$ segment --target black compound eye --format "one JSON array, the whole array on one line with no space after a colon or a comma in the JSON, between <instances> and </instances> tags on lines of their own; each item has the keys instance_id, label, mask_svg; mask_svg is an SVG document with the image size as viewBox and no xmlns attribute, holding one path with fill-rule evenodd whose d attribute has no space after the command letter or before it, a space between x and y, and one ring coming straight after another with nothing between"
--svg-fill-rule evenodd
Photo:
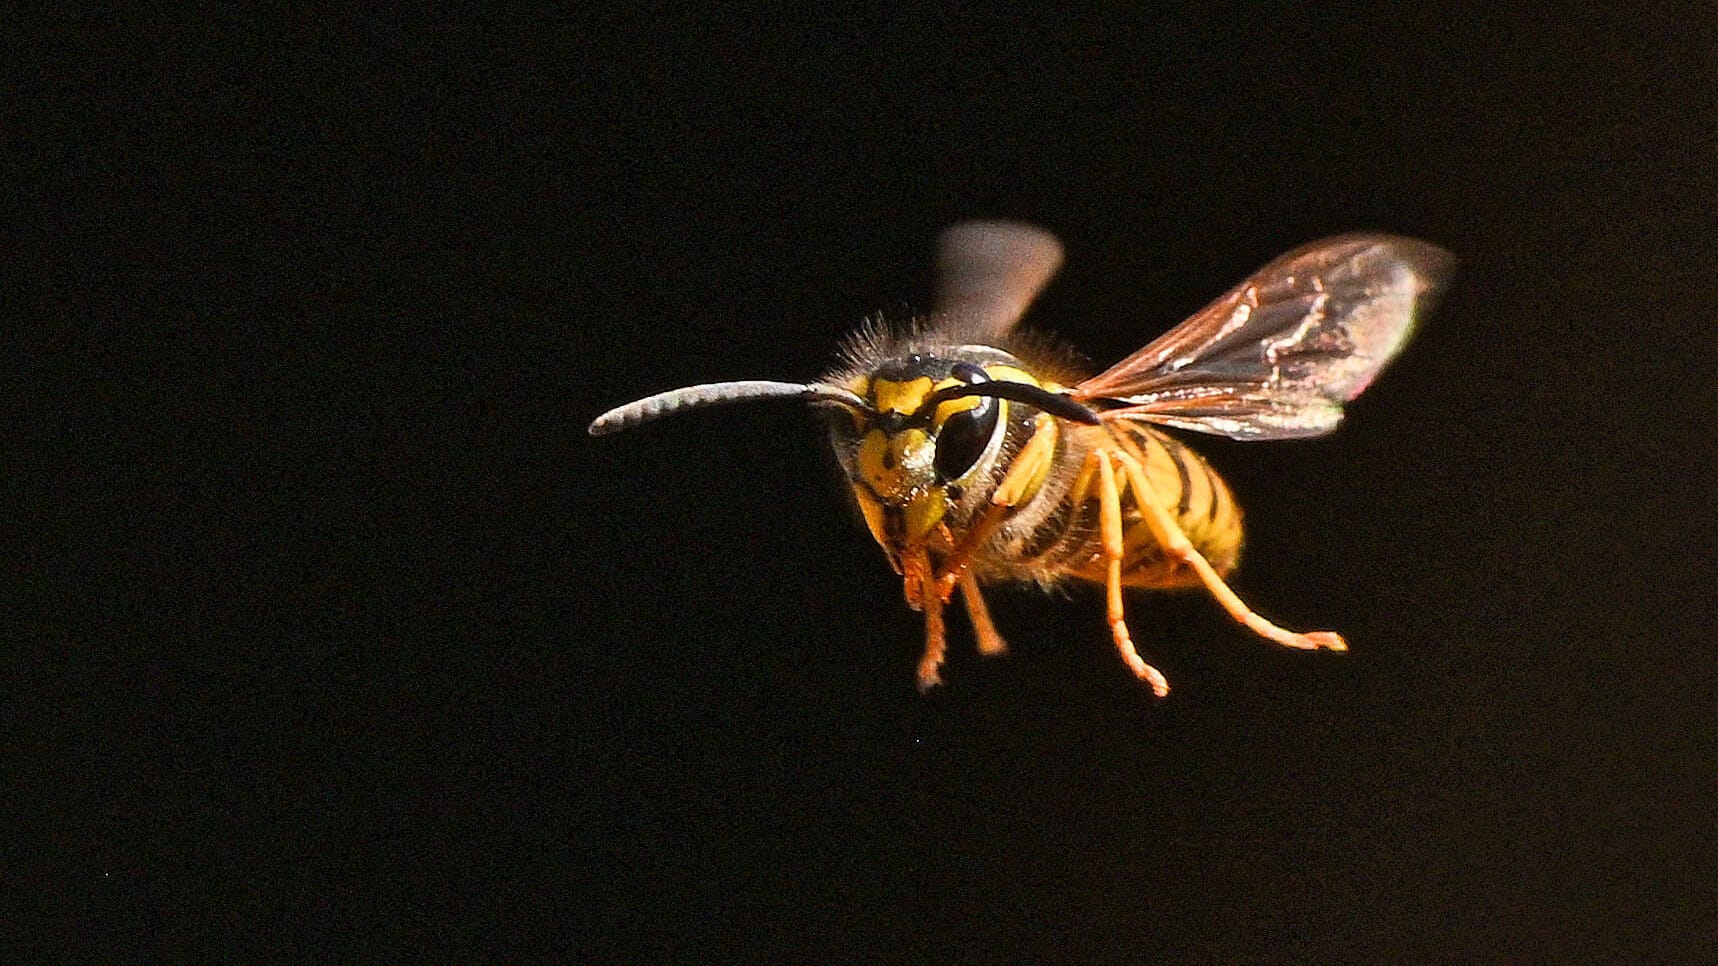
<instances>
[{"instance_id":1,"label":"black compound eye","mask_svg":"<svg viewBox=\"0 0 1718 966\"><path fill-rule=\"evenodd\" d=\"M976 396L977 404L950 416L943 424L936 437L936 448L933 465L939 480L946 481L959 479L972 469L987 447L997 427L1000 407L997 399L986 396ZM988 376L976 366L966 363L956 363L952 375L970 384L989 381Z\"/></svg>"}]
</instances>

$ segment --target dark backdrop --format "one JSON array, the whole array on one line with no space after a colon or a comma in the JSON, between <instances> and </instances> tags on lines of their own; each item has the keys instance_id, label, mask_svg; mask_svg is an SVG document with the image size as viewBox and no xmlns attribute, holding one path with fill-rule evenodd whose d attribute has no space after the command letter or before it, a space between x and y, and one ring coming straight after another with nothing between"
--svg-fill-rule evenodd
<instances>
[{"instance_id":1,"label":"dark backdrop","mask_svg":"<svg viewBox=\"0 0 1718 966\"><path fill-rule=\"evenodd\" d=\"M1479 3L1311 15L1280 4L1171 4L1087 19L746 11L330 17L287 24L215 17L60 24L21 58L45 115L8 133L22 160L14 399L22 408L8 472L17 782L34 818L14 838L39 920L101 950L151 943L224 956L403 949L580 958L1345 960L1702 958L1715 942L1711 492L1717 121L1711 20ZM583 428L600 410L650 391L708 379L814 376L861 317L925 305L934 233L973 215L1029 218L1062 235L1070 260L1033 317L1105 363L1135 348L1283 249L1340 230L1381 229L1434 239L1464 260L1454 293L1333 438L1275 445L1202 444L1250 512L1243 595L1285 624L1345 631L1348 656L1292 654L1261 645L1201 596L1136 596L1133 633L1177 690L1155 702L1114 657L1096 593L996 595L1012 656L981 664L957 621L946 689L923 698L911 686L921 627L842 493L813 422L790 405L708 413L597 442Z\"/></svg>"}]
</instances>

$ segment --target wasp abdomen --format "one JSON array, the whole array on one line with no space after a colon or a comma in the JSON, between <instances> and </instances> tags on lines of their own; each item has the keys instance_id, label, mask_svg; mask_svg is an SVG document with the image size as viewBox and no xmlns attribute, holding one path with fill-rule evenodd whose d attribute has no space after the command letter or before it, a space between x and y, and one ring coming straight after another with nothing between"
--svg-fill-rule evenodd
<instances>
[{"instance_id":1,"label":"wasp abdomen","mask_svg":"<svg viewBox=\"0 0 1718 966\"><path fill-rule=\"evenodd\" d=\"M1240 510L1227 486L1204 458L1173 437L1135 423L1125 427L1146 457L1146 471L1157 496L1170 510L1180 528L1217 572L1227 574L1237 563L1243 534ZM1130 529L1130 536L1144 527Z\"/></svg>"},{"instance_id":2,"label":"wasp abdomen","mask_svg":"<svg viewBox=\"0 0 1718 966\"><path fill-rule=\"evenodd\" d=\"M1227 486L1203 458L1168 435L1139 424L1110 425L1107 430L1120 438L1114 442L1140 466L1154 501L1163 508L1196 549L1219 574L1227 574L1237 566L1242 539L1241 514ZM1162 588L1199 585L1199 576L1170 557L1149 526L1130 473L1118 473L1124 533L1122 582L1130 586ZM1094 526L1069 526L1061 544L1046 551L1040 558L1070 576L1101 582L1105 574L1101 540ZM1081 504L1070 519L1095 521L1099 497L1094 487L1075 485L1071 497Z\"/></svg>"}]
</instances>

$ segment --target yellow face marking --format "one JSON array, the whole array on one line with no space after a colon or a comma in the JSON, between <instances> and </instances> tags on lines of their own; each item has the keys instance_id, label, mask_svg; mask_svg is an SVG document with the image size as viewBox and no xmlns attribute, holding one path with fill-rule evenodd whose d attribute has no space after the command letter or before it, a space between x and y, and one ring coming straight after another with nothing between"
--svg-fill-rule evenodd
<instances>
[{"instance_id":1,"label":"yellow face marking","mask_svg":"<svg viewBox=\"0 0 1718 966\"><path fill-rule=\"evenodd\" d=\"M951 417L959 412L977 407L983 400L976 396L967 396L945 401L938 405L933 415L933 424L939 428ZM939 390L958 385L965 385L961 381L950 377L943 380L935 385L934 389Z\"/></svg>"},{"instance_id":2,"label":"yellow face marking","mask_svg":"<svg viewBox=\"0 0 1718 966\"><path fill-rule=\"evenodd\" d=\"M862 485L854 485L852 489L868 528L879 545L888 550L893 561L897 552L906 547L920 546L943 520L948 505L941 487L918 492L907 501L904 510L888 510ZM892 537L890 531L890 513L895 514L894 520L897 531Z\"/></svg>"},{"instance_id":3,"label":"yellow face marking","mask_svg":"<svg viewBox=\"0 0 1718 966\"><path fill-rule=\"evenodd\" d=\"M915 496L906 508L905 517L907 543L911 546L921 545L932 530L943 518L947 505L947 501L942 488L938 487Z\"/></svg>"},{"instance_id":4,"label":"yellow face marking","mask_svg":"<svg viewBox=\"0 0 1718 966\"><path fill-rule=\"evenodd\" d=\"M890 436L879 429L870 429L860 443L858 459L862 479L885 501L899 502L907 498L917 485L928 479L935 452L934 446L925 431L915 428Z\"/></svg>"},{"instance_id":5,"label":"yellow face marking","mask_svg":"<svg viewBox=\"0 0 1718 966\"><path fill-rule=\"evenodd\" d=\"M993 380L1019 382L1035 385L1040 385L1045 388L1054 390L1062 387L1052 383L1038 379L1024 370L1017 367L1005 365L994 365L986 368L986 372Z\"/></svg>"},{"instance_id":6,"label":"yellow face marking","mask_svg":"<svg viewBox=\"0 0 1718 966\"><path fill-rule=\"evenodd\" d=\"M853 491L867 526L876 541L885 548L889 546L886 530L883 508L864 486L852 486Z\"/></svg>"},{"instance_id":7,"label":"yellow face marking","mask_svg":"<svg viewBox=\"0 0 1718 966\"><path fill-rule=\"evenodd\" d=\"M878 412L894 411L909 414L915 412L924 398L933 388L932 380L928 376L902 382L878 378L873 380L871 387L873 401Z\"/></svg>"}]
</instances>

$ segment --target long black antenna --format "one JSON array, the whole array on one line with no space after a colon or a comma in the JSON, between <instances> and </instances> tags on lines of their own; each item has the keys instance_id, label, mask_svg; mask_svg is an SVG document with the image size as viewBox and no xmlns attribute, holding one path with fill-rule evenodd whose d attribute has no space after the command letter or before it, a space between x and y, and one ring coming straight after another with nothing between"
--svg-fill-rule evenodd
<instances>
[{"instance_id":1,"label":"long black antenna","mask_svg":"<svg viewBox=\"0 0 1718 966\"><path fill-rule=\"evenodd\" d=\"M1034 406L1054 416L1095 426L1101 422L1097 413L1071 398L1030 383L994 380L970 384L950 386L927 395L919 406L919 412L928 413L943 401L974 395L1002 398Z\"/></svg>"}]
</instances>

